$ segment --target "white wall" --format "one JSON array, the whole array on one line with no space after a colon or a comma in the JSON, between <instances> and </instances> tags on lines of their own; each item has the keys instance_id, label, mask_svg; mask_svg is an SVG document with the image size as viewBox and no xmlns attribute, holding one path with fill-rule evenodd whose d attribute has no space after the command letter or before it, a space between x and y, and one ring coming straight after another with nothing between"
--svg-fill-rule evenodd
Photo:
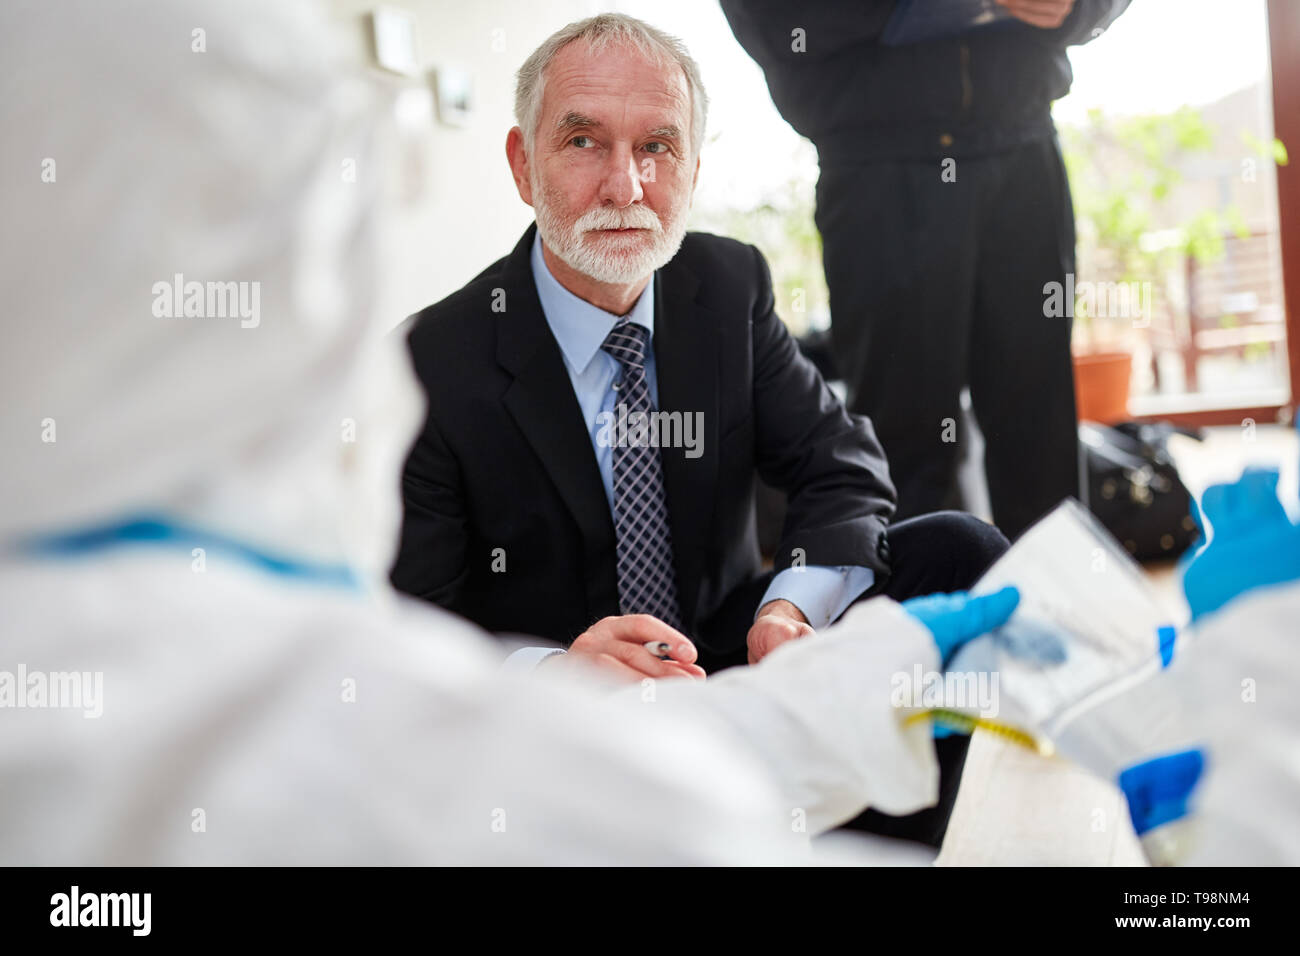
<instances>
[{"instance_id":1,"label":"white wall","mask_svg":"<svg viewBox=\"0 0 1300 956\"><path fill-rule=\"evenodd\" d=\"M487 265L509 252L532 219L531 209L518 198L505 157L504 142L513 121L514 73L526 57L551 33L568 22L591 15L608 6L592 0L459 0L409 0L384 4L416 15L419 60L426 71L445 63L469 69L474 81L475 112L468 127L445 126L429 115L428 146L423 149L422 194L394 215L384 238L390 287L383 289L382 308L393 313L393 323L460 288ZM381 4L359 0L323 0L327 13L340 24L349 50L358 63L374 65L367 13Z\"/></svg>"}]
</instances>

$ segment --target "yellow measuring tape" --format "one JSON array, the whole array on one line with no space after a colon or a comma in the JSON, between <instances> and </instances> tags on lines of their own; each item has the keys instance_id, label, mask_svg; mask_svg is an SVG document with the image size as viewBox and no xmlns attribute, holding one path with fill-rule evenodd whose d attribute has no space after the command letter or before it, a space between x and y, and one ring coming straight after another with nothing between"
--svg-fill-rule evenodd
<instances>
[{"instance_id":1,"label":"yellow measuring tape","mask_svg":"<svg viewBox=\"0 0 1300 956\"><path fill-rule=\"evenodd\" d=\"M937 725L943 726L956 732L969 735L976 729L982 729L1043 756L1052 756L1055 751L1050 741L1041 741L1024 731L1012 726L954 710L935 708L910 715L904 721L905 726L912 725L928 719Z\"/></svg>"}]
</instances>

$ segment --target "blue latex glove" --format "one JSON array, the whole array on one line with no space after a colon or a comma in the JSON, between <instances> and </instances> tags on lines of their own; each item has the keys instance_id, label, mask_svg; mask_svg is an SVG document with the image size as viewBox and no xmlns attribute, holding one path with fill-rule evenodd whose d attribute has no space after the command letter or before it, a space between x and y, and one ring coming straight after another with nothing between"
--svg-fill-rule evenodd
<instances>
[{"instance_id":1,"label":"blue latex glove","mask_svg":"<svg viewBox=\"0 0 1300 956\"><path fill-rule=\"evenodd\" d=\"M974 597L963 591L949 594L935 594L909 599L901 606L929 629L939 650L944 665L962 645L1006 623L1018 605L1020 594L1014 587L1006 587L993 594ZM933 737L940 739L955 735L956 731L936 723L933 728Z\"/></svg>"},{"instance_id":2,"label":"blue latex glove","mask_svg":"<svg viewBox=\"0 0 1300 956\"><path fill-rule=\"evenodd\" d=\"M946 594L934 594L906 600L901 606L929 629L939 650L942 661L946 664L956 650L965 643L1006 623L1019 603L1019 591L1013 587L1006 587L992 594L973 597L963 591Z\"/></svg>"},{"instance_id":3,"label":"blue latex glove","mask_svg":"<svg viewBox=\"0 0 1300 956\"><path fill-rule=\"evenodd\" d=\"M1205 759L1202 750L1194 749L1152 759L1125 769L1119 774L1118 783L1126 797L1135 831L1139 837L1157 827L1181 818L1187 814L1189 799L1204 771Z\"/></svg>"},{"instance_id":4,"label":"blue latex glove","mask_svg":"<svg viewBox=\"0 0 1300 956\"><path fill-rule=\"evenodd\" d=\"M1300 528L1291 522L1277 495L1279 472L1275 469L1247 468L1236 483L1211 486L1204 492L1200 509L1193 510L1204 537L1207 520L1211 533L1208 543L1200 545L1183 566L1183 586L1194 620L1221 607L1234 598L1251 589L1300 579Z\"/></svg>"}]
</instances>

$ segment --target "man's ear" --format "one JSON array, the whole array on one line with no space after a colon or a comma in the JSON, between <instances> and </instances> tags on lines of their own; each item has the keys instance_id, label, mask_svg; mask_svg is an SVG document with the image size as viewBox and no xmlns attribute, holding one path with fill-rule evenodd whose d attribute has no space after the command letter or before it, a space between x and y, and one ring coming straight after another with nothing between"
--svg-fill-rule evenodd
<instances>
[{"instance_id":1,"label":"man's ear","mask_svg":"<svg viewBox=\"0 0 1300 956\"><path fill-rule=\"evenodd\" d=\"M530 175L528 165L529 160L525 147L522 130L516 125L508 133L506 143L506 154L519 195L526 204L533 205Z\"/></svg>"},{"instance_id":2,"label":"man's ear","mask_svg":"<svg viewBox=\"0 0 1300 956\"><path fill-rule=\"evenodd\" d=\"M692 182L692 192L698 184L698 180L700 165L700 157L697 155Z\"/></svg>"}]
</instances>

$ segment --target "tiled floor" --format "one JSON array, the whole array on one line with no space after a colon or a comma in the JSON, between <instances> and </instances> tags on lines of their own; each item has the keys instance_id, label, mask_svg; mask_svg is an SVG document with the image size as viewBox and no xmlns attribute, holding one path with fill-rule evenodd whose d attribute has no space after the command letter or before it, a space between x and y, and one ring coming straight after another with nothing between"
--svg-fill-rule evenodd
<instances>
[{"instance_id":1,"label":"tiled floor","mask_svg":"<svg viewBox=\"0 0 1300 956\"><path fill-rule=\"evenodd\" d=\"M1119 793L1110 783L1100 781L1060 760L1045 759L979 731L974 737L947 838L936 862L940 865L1144 865L1144 860ZM1203 443L1175 435L1170 446L1186 484L1197 494L1210 484L1234 479L1248 463L1281 466L1285 502L1295 509L1300 448L1295 430L1274 426L1208 429ZM1180 620L1183 603L1172 563L1148 569L1154 585Z\"/></svg>"}]
</instances>

